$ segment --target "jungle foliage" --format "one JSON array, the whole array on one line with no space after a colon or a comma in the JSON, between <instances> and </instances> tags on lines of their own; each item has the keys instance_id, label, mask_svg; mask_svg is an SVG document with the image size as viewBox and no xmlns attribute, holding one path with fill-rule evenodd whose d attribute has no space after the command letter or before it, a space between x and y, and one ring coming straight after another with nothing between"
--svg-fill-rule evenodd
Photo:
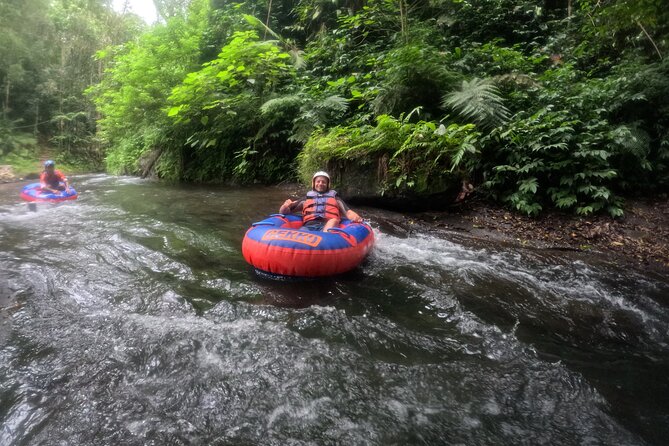
<instances>
[{"instance_id":1,"label":"jungle foliage","mask_svg":"<svg viewBox=\"0 0 669 446\"><path fill-rule=\"evenodd\" d=\"M108 1L29 0L16 7L0 0L0 19L10 32L1 37L0 80L3 87L0 144L6 153L22 127L44 120L32 128L35 137L48 136L64 155L105 161L107 170L114 173L145 174L151 169L169 181L271 183L303 176L332 162L367 164L382 161L384 168L381 190L401 194L422 194L447 179L463 180L521 212L532 215L551 207L586 215L597 212L622 215L624 195L663 193L669 186L669 10L661 0L332 0L249 1L233 3L220 0L158 1L162 21L148 28L110 10ZM49 30L32 40L36 28ZM11 25L21 19L29 26Z\"/></svg>"},{"instance_id":2,"label":"jungle foliage","mask_svg":"<svg viewBox=\"0 0 669 446\"><path fill-rule=\"evenodd\" d=\"M376 125L362 125L340 126L327 130L316 131L298 156L300 163L300 178L306 183L310 182L312 173L333 161L349 161L353 160L357 163L372 163L381 169L382 183L379 189L424 194L429 194L431 189L439 188L441 181L451 181L449 174L459 167L465 156L476 154L478 141L480 134L475 128L475 124L451 124L447 126L431 121L412 122L410 115L397 118L387 115L378 116Z\"/></svg>"},{"instance_id":3,"label":"jungle foliage","mask_svg":"<svg viewBox=\"0 0 669 446\"><path fill-rule=\"evenodd\" d=\"M111 10L109 1L75 0L30 0L18 1L0 0L0 86L1 90L0 143L0 154L28 150L26 146L37 156L37 144L48 145L60 161L86 165L90 168L100 167L105 155L105 148L99 144L96 134L96 119L98 114L93 103L83 94L84 90L101 79L105 65L92 57L97 50L129 40L143 31L144 25L137 16L124 17ZM16 140L24 141L18 148Z\"/></svg>"}]
</instances>

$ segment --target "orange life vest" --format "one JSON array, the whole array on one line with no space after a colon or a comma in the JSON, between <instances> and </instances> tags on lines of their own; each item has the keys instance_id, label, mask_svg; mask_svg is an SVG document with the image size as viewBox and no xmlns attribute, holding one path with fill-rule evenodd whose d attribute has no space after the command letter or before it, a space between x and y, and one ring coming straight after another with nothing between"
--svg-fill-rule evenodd
<instances>
[{"instance_id":1,"label":"orange life vest","mask_svg":"<svg viewBox=\"0 0 669 446\"><path fill-rule=\"evenodd\" d=\"M54 170L52 174L50 174L46 171L43 171L40 175L40 182L44 185L49 187L54 188L58 187L60 182L65 182L66 178L59 170Z\"/></svg>"},{"instance_id":2,"label":"orange life vest","mask_svg":"<svg viewBox=\"0 0 669 446\"><path fill-rule=\"evenodd\" d=\"M321 194L315 191L308 192L302 209L303 222L307 222L319 218L328 220L335 218L340 219L340 213L339 204L336 198L336 192L330 189L327 193Z\"/></svg>"}]
</instances>

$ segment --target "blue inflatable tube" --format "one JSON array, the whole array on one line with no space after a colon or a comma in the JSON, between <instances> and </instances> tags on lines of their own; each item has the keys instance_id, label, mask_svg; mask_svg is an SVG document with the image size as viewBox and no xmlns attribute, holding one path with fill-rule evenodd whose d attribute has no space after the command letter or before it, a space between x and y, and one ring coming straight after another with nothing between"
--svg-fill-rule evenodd
<instances>
[{"instance_id":1,"label":"blue inflatable tube","mask_svg":"<svg viewBox=\"0 0 669 446\"><path fill-rule=\"evenodd\" d=\"M43 191L40 183L32 183L24 186L20 195L22 199L32 202L52 202L52 203L78 199L78 195L75 189L71 187L69 188L69 192L63 191L56 193L49 191ZM63 183L59 184L64 187Z\"/></svg>"},{"instance_id":2,"label":"blue inflatable tube","mask_svg":"<svg viewBox=\"0 0 669 446\"><path fill-rule=\"evenodd\" d=\"M372 228L367 223L356 223L343 219L338 227L332 228L326 232L310 230L302 227L302 217L292 215L274 214L266 219L252 224L246 233L242 245L242 251L246 260L259 271L281 276L304 277L319 277L340 274L353 269L364 260L374 244L374 236Z\"/></svg>"}]
</instances>

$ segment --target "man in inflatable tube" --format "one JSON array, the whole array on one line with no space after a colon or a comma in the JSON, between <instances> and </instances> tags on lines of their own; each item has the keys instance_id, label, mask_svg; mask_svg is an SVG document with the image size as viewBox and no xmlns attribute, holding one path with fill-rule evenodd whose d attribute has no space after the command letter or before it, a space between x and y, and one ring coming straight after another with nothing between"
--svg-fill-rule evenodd
<instances>
[{"instance_id":1,"label":"man in inflatable tube","mask_svg":"<svg viewBox=\"0 0 669 446\"><path fill-rule=\"evenodd\" d=\"M302 211L303 227L313 231L325 231L338 225L343 216L354 222L362 222L362 218L348 207L341 198L337 196L336 191L330 189L330 177L325 171L319 171L314 174L312 178L312 190L308 192L305 198L295 201L288 199L283 203L278 212L284 214Z\"/></svg>"},{"instance_id":2,"label":"man in inflatable tube","mask_svg":"<svg viewBox=\"0 0 669 446\"><path fill-rule=\"evenodd\" d=\"M43 191L48 192L58 193L62 191L70 192L68 180L60 171L55 169L55 162L52 160L47 160L44 164L44 171L41 173L40 178L41 187Z\"/></svg>"}]
</instances>

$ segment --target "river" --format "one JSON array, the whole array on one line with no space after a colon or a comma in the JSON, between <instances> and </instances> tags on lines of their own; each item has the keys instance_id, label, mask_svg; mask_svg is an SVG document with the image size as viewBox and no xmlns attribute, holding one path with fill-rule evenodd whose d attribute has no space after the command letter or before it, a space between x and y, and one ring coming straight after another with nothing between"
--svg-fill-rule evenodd
<instances>
[{"instance_id":1,"label":"river","mask_svg":"<svg viewBox=\"0 0 669 446\"><path fill-rule=\"evenodd\" d=\"M480 241L459 233L407 230L401 215L368 208L358 209L375 229L377 244L361 268L342 277L306 282L279 282L256 276L241 256L241 240L248 225L274 211L286 197L286 188L248 188L172 186L135 178L88 174L72 179L81 196L74 202L38 205L34 213L18 197L20 182L0 187L0 445L661 445L669 435L669 277L619 268L588 254L541 251Z\"/></svg>"}]
</instances>

